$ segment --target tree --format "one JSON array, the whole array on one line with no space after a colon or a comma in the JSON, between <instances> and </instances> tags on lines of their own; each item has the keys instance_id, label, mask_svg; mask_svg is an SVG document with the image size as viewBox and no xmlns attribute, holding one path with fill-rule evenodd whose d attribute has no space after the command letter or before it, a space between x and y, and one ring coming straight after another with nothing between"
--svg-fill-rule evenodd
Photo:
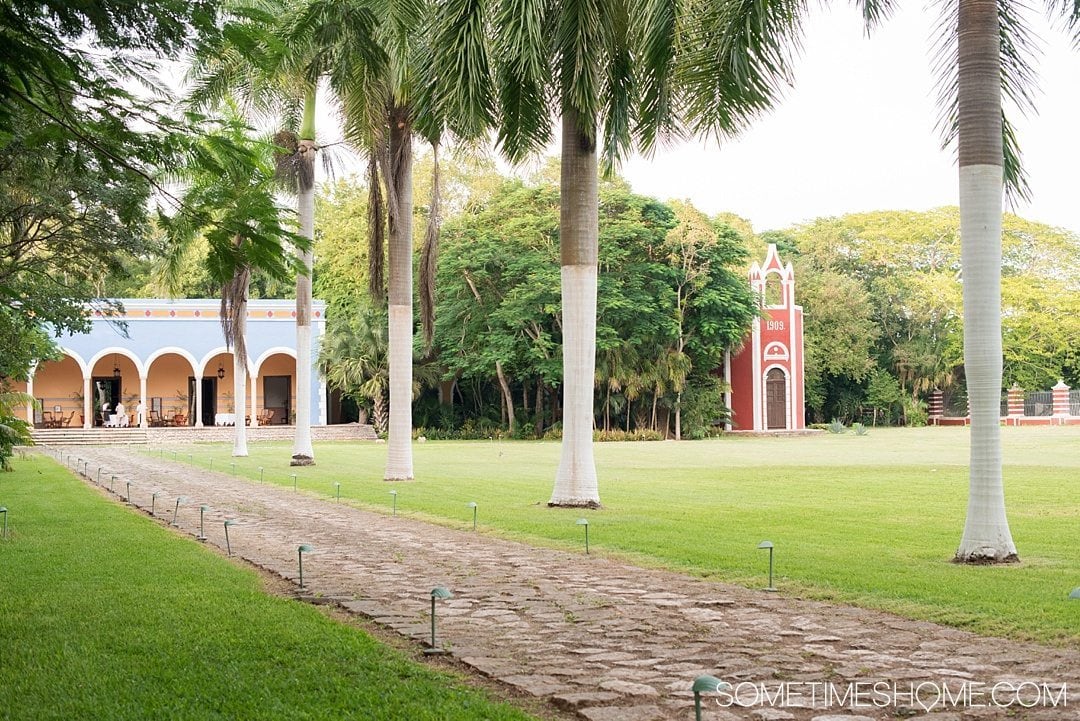
<instances>
[{"instance_id":1,"label":"tree","mask_svg":"<svg viewBox=\"0 0 1080 721\"><path fill-rule=\"evenodd\" d=\"M326 341L320 349L319 364L324 371L328 383L365 407L370 403L373 425L377 433L384 434L387 428L387 393L389 385L389 371L386 317L382 311L367 307L334 322L328 331Z\"/></svg>"},{"instance_id":2,"label":"tree","mask_svg":"<svg viewBox=\"0 0 1080 721\"><path fill-rule=\"evenodd\" d=\"M650 149L660 135L677 135L685 124L680 111L689 108L699 130L722 134L736 131L749 116L766 106L774 91L771 68L750 61L756 52L742 52L756 42L757 26L750 15L758 9L723 4L723 33L711 47L701 30L699 9L708 5L651 1L582 3L578 0L522 0L491 7L485 2L443 4L436 26L434 65L443 69L432 89L434 106L455 108L475 125L485 126L497 119L501 149L514 162L545 146L551 135L551 117L561 118L560 249L563 307L564 422L562 455L549 505L596 507L600 500L592 448L592 401L596 351L598 232L598 162L600 150L609 169L634 145ZM710 55L725 66L719 71L704 59ZM494 27L495 37L488 41L487 28Z\"/></svg>"},{"instance_id":3,"label":"tree","mask_svg":"<svg viewBox=\"0 0 1080 721\"><path fill-rule=\"evenodd\" d=\"M298 248L303 270L296 276L297 403L291 466L314 464L314 452L311 440L312 274L315 207L315 158L319 150L315 126L317 91L321 78L331 73L342 76L355 74L358 64L383 62L373 37L374 18L366 8L346 3L308 3L283 0L244 0L229 6L240 22L214 46L207 44L196 58L192 74L195 86L188 101L196 107L219 105L228 98L238 99L252 115L269 114L280 129L274 137L279 175L288 191L295 194L300 235L308 240L306 250Z\"/></svg>"},{"instance_id":4,"label":"tree","mask_svg":"<svg viewBox=\"0 0 1080 721\"><path fill-rule=\"evenodd\" d=\"M184 186L180 210L172 216L160 215L159 219L168 239L164 278L178 278L176 270L190 244L202 237L210 247L207 264L210 276L220 285L222 302L220 317L226 344L233 350L234 396L237 419L235 426L233 456L247 456L245 415L247 377L246 326L248 286L253 269L259 269L278 279L286 279L299 270L297 260L285 251L289 242L302 249L308 249L308 240L290 231L286 211L274 200L275 170L271 159L274 145L249 139L249 129L234 117L224 121L219 132L200 139L190 147L189 162L174 175Z\"/></svg>"}]
</instances>

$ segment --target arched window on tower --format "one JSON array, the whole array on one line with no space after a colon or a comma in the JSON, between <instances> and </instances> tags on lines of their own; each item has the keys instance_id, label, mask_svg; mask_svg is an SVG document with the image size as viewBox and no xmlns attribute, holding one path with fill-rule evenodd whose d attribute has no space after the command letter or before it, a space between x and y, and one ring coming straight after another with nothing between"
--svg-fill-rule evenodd
<instances>
[{"instance_id":1,"label":"arched window on tower","mask_svg":"<svg viewBox=\"0 0 1080 721\"><path fill-rule=\"evenodd\" d=\"M783 302L782 282L778 273L769 272L765 275L764 280L763 304L765 307L776 306L781 306Z\"/></svg>"}]
</instances>

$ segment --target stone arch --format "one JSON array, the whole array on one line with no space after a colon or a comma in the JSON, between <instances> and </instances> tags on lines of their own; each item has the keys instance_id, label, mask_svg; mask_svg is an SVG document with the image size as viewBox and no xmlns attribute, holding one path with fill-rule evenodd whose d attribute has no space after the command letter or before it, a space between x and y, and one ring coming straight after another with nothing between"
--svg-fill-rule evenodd
<instances>
[{"instance_id":1,"label":"stone arch","mask_svg":"<svg viewBox=\"0 0 1080 721\"><path fill-rule=\"evenodd\" d=\"M132 361L139 376L143 378L146 376L146 370L141 360L135 353L128 349L114 346L103 349L95 354L86 364L86 373L89 375L98 362L103 358L109 355L120 355L125 357Z\"/></svg>"}]
</instances>

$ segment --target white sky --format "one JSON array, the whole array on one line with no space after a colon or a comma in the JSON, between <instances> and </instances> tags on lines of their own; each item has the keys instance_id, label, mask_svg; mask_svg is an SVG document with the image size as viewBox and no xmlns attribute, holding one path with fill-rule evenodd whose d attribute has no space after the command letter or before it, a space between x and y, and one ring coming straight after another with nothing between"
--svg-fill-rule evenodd
<instances>
[{"instance_id":1,"label":"white sky","mask_svg":"<svg viewBox=\"0 0 1080 721\"><path fill-rule=\"evenodd\" d=\"M621 169L636 191L663 199L688 198L707 214L728 210L751 220L756 231L780 228L822 216L881 209L924 209L958 203L957 176L953 150L943 151L933 127L936 119L931 61L932 27L936 12L910 4L867 39L855 7L836 3L832 9L816 11L809 22L793 88L780 106L739 138L719 147L716 142L688 144L657 153L652 159L632 158ZM1080 52L1071 50L1066 34L1032 12L1030 23L1044 43L1039 65L1038 117L1024 119L1014 114L1033 200L1014 209L1021 216L1080 232L1080 185L1075 181L1080 158Z\"/></svg>"}]
</instances>

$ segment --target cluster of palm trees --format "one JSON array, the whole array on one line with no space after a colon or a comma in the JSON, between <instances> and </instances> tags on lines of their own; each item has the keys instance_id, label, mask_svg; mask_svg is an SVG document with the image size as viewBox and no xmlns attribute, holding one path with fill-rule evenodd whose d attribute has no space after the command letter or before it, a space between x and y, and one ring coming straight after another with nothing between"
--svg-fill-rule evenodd
<instances>
[{"instance_id":1,"label":"cluster of palm trees","mask_svg":"<svg viewBox=\"0 0 1080 721\"><path fill-rule=\"evenodd\" d=\"M412 149L415 134L435 147L453 137L470 141L493 136L509 161L519 161L548 146L557 128L561 136L561 249L564 385L562 454L550 505L597 506L600 501L592 446L597 264L597 174L634 150L648 152L659 142L694 135L730 136L768 109L788 80L806 3L796 0L331 0L233 0L228 9L238 29L195 61L192 103L206 108L233 96L251 113L268 113L287 129L299 123L294 142L279 142L290 160L302 236L311 238L314 157L319 151L313 126L316 93L328 88L343 112L348 139L368 156L371 197L372 294L388 302L389 422L386 480L412 478L411 422L413 334ZM1001 92L1024 98L1027 76L1013 0L958 0L943 4L943 92L946 134L959 140L965 311L965 352L972 412L971 504L958 560L1001 560L1016 557L1004 511L997 409L1001 370L999 294L1002 179L1017 179L1010 128L1003 124ZM310 365L310 252L304 252L297 294L299 370ZM300 377L295 460L311 460L309 383ZM887 17L891 2L860 0L868 27ZM1073 33L1080 27L1080 4L1053 2ZM439 213L432 212L426 257L433 253ZM382 274L384 215L387 244L388 284Z\"/></svg>"}]
</instances>

